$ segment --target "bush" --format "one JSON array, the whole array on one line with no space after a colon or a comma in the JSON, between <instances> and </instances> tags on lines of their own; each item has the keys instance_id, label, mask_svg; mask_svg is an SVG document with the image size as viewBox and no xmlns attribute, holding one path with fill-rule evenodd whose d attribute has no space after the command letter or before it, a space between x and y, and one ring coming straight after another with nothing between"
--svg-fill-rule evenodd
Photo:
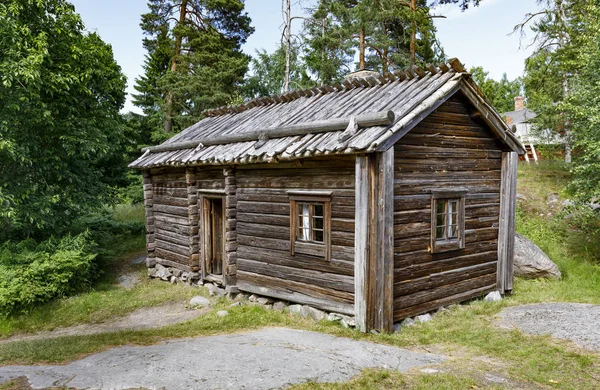
<instances>
[{"instance_id":1,"label":"bush","mask_svg":"<svg viewBox=\"0 0 600 390\"><path fill-rule=\"evenodd\" d=\"M52 238L39 244L30 239L17 243L5 243L0 248L0 315L5 316L18 312L24 312L37 304L49 301L55 298L70 295L89 286L95 275L95 263L94 243L90 239L90 233L86 231L76 236L67 235L59 239Z\"/></svg>"}]
</instances>

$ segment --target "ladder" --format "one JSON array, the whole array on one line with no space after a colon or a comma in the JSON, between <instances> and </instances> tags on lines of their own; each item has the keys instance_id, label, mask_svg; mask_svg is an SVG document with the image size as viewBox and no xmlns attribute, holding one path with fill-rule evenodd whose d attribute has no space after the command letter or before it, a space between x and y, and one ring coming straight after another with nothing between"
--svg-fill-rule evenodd
<instances>
[{"instance_id":1,"label":"ladder","mask_svg":"<svg viewBox=\"0 0 600 390\"><path fill-rule=\"evenodd\" d=\"M525 148L525 152L526 152L524 156L526 161L528 163L532 160L537 163L538 161L537 153L533 144L524 144Z\"/></svg>"}]
</instances>

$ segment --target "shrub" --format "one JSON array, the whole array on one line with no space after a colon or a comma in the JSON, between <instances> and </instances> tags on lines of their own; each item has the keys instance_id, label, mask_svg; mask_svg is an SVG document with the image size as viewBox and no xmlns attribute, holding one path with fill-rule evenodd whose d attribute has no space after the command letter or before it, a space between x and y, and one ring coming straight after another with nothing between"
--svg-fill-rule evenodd
<instances>
[{"instance_id":1,"label":"shrub","mask_svg":"<svg viewBox=\"0 0 600 390\"><path fill-rule=\"evenodd\" d=\"M17 243L5 243L0 248L0 315L5 316L18 312L24 312L37 304L49 301L55 298L69 295L88 287L94 277L95 269L94 260L97 256L94 252L94 244L90 239L90 235L87 231L76 236L67 235L59 239L52 238L39 244L31 240L24 241Z\"/></svg>"}]
</instances>

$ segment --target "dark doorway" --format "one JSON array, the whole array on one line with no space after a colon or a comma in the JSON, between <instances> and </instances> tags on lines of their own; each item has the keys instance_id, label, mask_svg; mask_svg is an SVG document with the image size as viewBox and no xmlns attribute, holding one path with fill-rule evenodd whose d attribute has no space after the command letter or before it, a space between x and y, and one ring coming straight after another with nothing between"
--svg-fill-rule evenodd
<instances>
[{"instance_id":1,"label":"dark doorway","mask_svg":"<svg viewBox=\"0 0 600 390\"><path fill-rule=\"evenodd\" d=\"M224 247L224 211L222 198L205 198L204 203L204 234L205 240L204 246L205 254L205 271L207 275L222 275Z\"/></svg>"}]
</instances>

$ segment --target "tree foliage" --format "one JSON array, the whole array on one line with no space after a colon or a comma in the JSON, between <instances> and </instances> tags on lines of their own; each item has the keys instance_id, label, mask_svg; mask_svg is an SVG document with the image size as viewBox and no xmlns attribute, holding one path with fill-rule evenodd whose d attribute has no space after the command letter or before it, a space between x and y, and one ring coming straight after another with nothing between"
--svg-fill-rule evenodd
<instances>
[{"instance_id":1,"label":"tree foliage","mask_svg":"<svg viewBox=\"0 0 600 390\"><path fill-rule=\"evenodd\" d=\"M0 194L0 238L38 234L57 229L67 224L78 214L107 200L108 188L119 184L126 166L123 156L123 129L118 112L125 100L125 77L114 60L111 47L103 42L96 33L86 34L81 19L74 11L73 6L64 0L8 0L0 3L0 54Z\"/></svg>"},{"instance_id":2,"label":"tree foliage","mask_svg":"<svg viewBox=\"0 0 600 390\"><path fill-rule=\"evenodd\" d=\"M425 0L415 0L412 8L411 3L393 0L321 0L312 11L304 27L304 32L306 43L306 61L310 70L319 77L319 83L330 83L338 80L352 69L355 55L359 58L357 68L368 68L384 72L405 68L414 63L421 66L444 59L435 35L435 28Z\"/></svg>"},{"instance_id":3,"label":"tree foliage","mask_svg":"<svg viewBox=\"0 0 600 390\"><path fill-rule=\"evenodd\" d=\"M600 80L598 73L600 62L600 6L596 0L547 0L542 2L543 8L538 12L526 16L535 34L536 52L526 61L525 85L528 101L537 114L536 121L538 127L552 129L562 134L565 144L565 160L571 163L571 148L575 148L572 169L577 177L573 187L582 198L588 199L600 196L600 133L598 129L600 122L600 101L598 97L600 90Z\"/></svg>"},{"instance_id":4,"label":"tree foliage","mask_svg":"<svg viewBox=\"0 0 600 390\"><path fill-rule=\"evenodd\" d=\"M499 82L489 77L487 72L481 67L473 67L470 71L474 80L487 98L489 99L494 107L498 112L502 113L514 110L514 97L515 97L521 94L522 81L518 78L514 80L509 80L505 72Z\"/></svg>"},{"instance_id":5,"label":"tree foliage","mask_svg":"<svg viewBox=\"0 0 600 390\"><path fill-rule=\"evenodd\" d=\"M200 120L205 109L227 104L238 94L240 85L248 68L249 57L241 51L241 46L253 31L242 0L149 0L148 4L150 11L142 16L141 26L147 37L144 41L144 45L148 52L145 64L145 74L136 81L136 88L139 94L135 96L135 102L148 115L153 117L154 124L163 128L165 132L177 132Z\"/></svg>"},{"instance_id":6,"label":"tree foliage","mask_svg":"<svg viewBox=\"0 0 600 390\"><path fill-rule=\"evenodd\" d=\"M285 71L285 48L281 45L275 52L269 53L265 50L257 50L254 57L251 61L251 74L246 80L242 89L244 99L251 99L263 96L277 95L282 93L284 81L282 76ZM310 77L307 71L306 65L301 61L299 54L299 49L297 45L293 45L291 50L290 73L290 89L305 89L315 86L315 82Z\"/></svg>"}]
</instances>

